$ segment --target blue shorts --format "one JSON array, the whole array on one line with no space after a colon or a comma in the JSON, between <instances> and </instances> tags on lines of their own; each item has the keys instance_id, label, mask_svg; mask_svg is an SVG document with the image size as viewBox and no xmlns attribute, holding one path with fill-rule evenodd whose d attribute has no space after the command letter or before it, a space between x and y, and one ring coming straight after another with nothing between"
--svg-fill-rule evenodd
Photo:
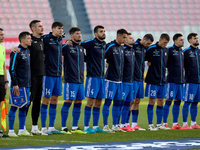
<instances>
[{"instance_id":1,"label":"blue shorts","mask_svg":"<svg viewBox=\"0 0 200 150\"><path fill-rule=\"evenodd\" d=\"M27 101L27 104L25 105L29 105L30 103L30 88L25 88L24 86L25 89ZM11 102L11 100L9 95L9 104L13 104Z\"/></svg>"},{"instance_id":2,"label":"blue shorts","mask_svg":"<svg viewBox=\"0 0 200 150\"><path fill-rule=\"evenodd\" d=\"M85 89L85 96L88 97L98 99L104 99L105 97L105 79L103 78L92 77L88 77L86 78Z\"/></svg>"},{"instance_id":3,"label":"blue shorts","mask_svg":"<svg viewBox=\"0 0 200 150\"><path fill-rule=\"evenodd\" d=\"M122 100L127 101L133 101L133 93L134 95L133 87L133 83L122 82L123 87Z\"/></svg>"},{"instance_id":4,"label":"blue shorts","mask_svg":"<svg viewBox=\"0 0 200 150\"><path fill-rule=\"evenodd\" d=\"M122 100L123 87L122 83L118 83L111 81L107 80L105 81L106 83L106 99L117 100Z\"/></svg>"},{"instance_id":5,"label":"blue shorts","mask_svg":"<svg viewBox=\"0 0 200 150\"><path fill-rule=\"evenodd\" d=\"M200 102L200 84L190 83L186 83L184 89L184 94L185 92L183 100L189 102Z\"/></svg>"},{"instance_id":6,"label":"blue shorts","mask_svg":"<svg viewBox=\"0 0 200 150\"><path fill-rule=\"evenodd\" d=\"M133 83L134 89L134 100L136 98L140 98L140 99L144 98L144 82L142 81L135 81L135 79Z\"/></svg>"},{"instance_id":7,"label":"blue shorts","mask_svg":"<svg viewBox=\"0 0 200 150\"><path fill-rule=\"evenodd\" d=\"M167 90L165 91L167 91L166 96L167 99L175 99L182 100L183 98L183 84L171 83L169 83L165 86L167 86Z\"/></svg>"},{"instance_id":8,"label":"blue shorts","mask_svg":"<svg viewBox=\"0 0 200 150\"><path fill-rule=\"evenodd\" d=\"M84 92L85 94L84 89L84 84L82 83L83 84L75 83L64 83L64 100L81 100L85 99Z\"/></svg>"},{"instance_id":9,"label":"blue shorts","mask_svg":"<svg viewBox=\"0 0 200 150\"><path fill-rule=\"evenodd\" d=\"M166 98L166 85L156 85L148 84L147 82L145 90L145 96L151 98L160 98L161 99Z\"/></svg>"},{"instance_id":10,"label":"blue shorts","mask_svg":"<svg viewBox=\"0 0 200 150\"><path fill-rule=\"evenodd\" d=\"M49 76L43 76L43 87L42 96L45 97L51 97L52 95L55 96L61 96L62 94L62 78L61 76L57 77Z\"/></svg>"}]
</instances>

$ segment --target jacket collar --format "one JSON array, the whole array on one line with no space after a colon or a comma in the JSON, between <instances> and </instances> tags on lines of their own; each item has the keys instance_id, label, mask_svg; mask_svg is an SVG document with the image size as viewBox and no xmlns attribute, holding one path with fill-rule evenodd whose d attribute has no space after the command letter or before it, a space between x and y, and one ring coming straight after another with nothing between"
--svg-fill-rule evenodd
<instances>
[{"instance_id":1,"label":"jacket collar","mask_svg":"<svg viewBox=\"0 0 200 150\"><path fill-rule=\"evenodd\" d=\"M27 50L27 48L24 48L20 43L18 47L19 48L21 49L19 50Z\"/></svg>"},{"instance_id":2,"label":"jacket collar","mask_svg":"<svg viewBox=\"0 0 200 150\"><path fill-rule=\"evenodd\" d=\"M49 35L49 37L54 39L55 40L61 41L63 39L60 37L56 37L52 35L52 32L50 32Z\"/></svg>"},{"instance_id":3,"label":"jacket collar","mask_svg":"<svg viewBox=\"0 0 200 150\"><path fill-rule=\"evenodd\" d=\"M129 45L124 44L124 47L126 47L126 49L131 50L132 47L128 46Z\"/></svg>"},{"instance_id":4,"label":"jacket collar","mask_svg":"<svg viewBox=\"0 0 200 150\"><path fill-rule=\"evenodd\" d=\"M177 50L181 50L182 52L182 49L174 44L173 47Z\"/></svg>"}]
</instances>

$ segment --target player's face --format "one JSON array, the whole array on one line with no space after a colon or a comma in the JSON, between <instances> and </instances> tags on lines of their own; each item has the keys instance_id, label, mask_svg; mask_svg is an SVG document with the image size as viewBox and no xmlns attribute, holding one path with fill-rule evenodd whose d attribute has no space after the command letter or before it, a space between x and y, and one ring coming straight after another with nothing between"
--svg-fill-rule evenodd
<instances>
[{"instance_id":1,"label":"player's face","mask_svg":"<svg viewBox=\"0 0 200 150\"><path fill-rule=\"evenodd\" d=\"M165 48L169 42L168 40L164 39L160 39L159 41L159 45L161 48Z\"/></svg>"},{"instance_id":2,"label":"player's face","mask_svg":"<svg viewBox=\"0 0 200 150\"><path fill-rule=\"evenodd\" d=\"M4 40L4 31L0 31L0 42L1 44Z\"/></svg>"},{"instance_id":3,"label":"player's face","mask_svg":"<svg viewBox=\"0 0 200 150\"><path fill-rule=\"evenodd\" d=\"M52 29L52 33L55 37L59 37L62 36L63 31L63 27L59 26L56 27Z\"/></svg>"},{"instance_id":4,"label":"player's face","mask_svg":"<svg viewBox=\"0 0 200 150\"><path fill-rule=\"evenodd\" d=\"M37 22L35 28L35 32L40 35L43 35L43 30L44 30L43 26L41 22Z\"/></svg>"},{"instance_id":5,"label":"player's face","mask_svg":"<svg viewBox=\"0 0 200 150\"><path fill-rule=\"evenodd\" d=\"M99 28L97 34L98 35L95 35L98 39L103 40L106 38L105 29L101 28Z\"/></svg>"},{"instance_id":6,"label":"player's face","mask_svg":"<svg viewBox=\"0 0 200 150\"><path fill-rule=\"evenodd\" d=\"M149 38L148 40L144 39L144 41L142 45L146 48L150 46L152 43L152 42Z\"/></svg>"},{"instance_id":7,"label":"player's face","mask_svg":"<svg viewBox=\"0 0 200 150\"><path fill-rule=\"evenodd\" d=\"M199 45L198 36L193 36L192 39L189 40L189 41L191 45L198 46Z\"/></svg>"},{"instance_id":8,"label":"player's face","mask_svg":"<svg viewBox=\"0 0 200 150\"><path fill-rule=\"evenodd\" d=\"M184 39L182 35L181 37L180 37L176 40L175 41L175 45L176 45L181 48L182 47L184 46Z\"/></svg>"},{"instance_id":9,"label":"player's face","mask_svg":"<svg viewBox=\"0 0 200 150\"><path fill-rule=\"evenodd\" d=\"M118 37L118 41L119 39L120 44L124 44L127 37L127 34L124 33L124 34L121 35L121 33Z\"/></svg>"},{"instance_id":10,"label":"player's face","mask_svg":"<svg viewBox=\"0 0 200 150\"><path fill-rule=\"evenodd\" d=\"M28 46L32 46L31 45L32 40L30 35L26 35L26 38L24 40L24 44Z\"/></svg>"},{"instance_id":11,"label":"player's face","mask_svg":"<svg viewBox=\"0 0 200 150\"><path fill-rule=\"evenodd\" d=\"M131 35L127 35L126 42L128 45L134 45L135 41L133 37Z\"/></svg>"},{"instance_id":12,"label":"player's face","mask_svg":"<svg viewBox=\"0 0 200 150\"><path fill-rule=\"evenodd\" d=\"M80 42L81 40L81 31L77 31L72 35L72 39L76 42Z\"/></svg>"}]
</instances>

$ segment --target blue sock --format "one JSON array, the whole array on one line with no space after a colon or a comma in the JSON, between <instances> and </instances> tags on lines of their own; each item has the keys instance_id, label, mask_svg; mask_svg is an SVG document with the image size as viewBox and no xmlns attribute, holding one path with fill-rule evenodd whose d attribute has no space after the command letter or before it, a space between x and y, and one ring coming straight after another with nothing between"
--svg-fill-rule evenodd
<instances>
[{"instance_id":1,"label":"blue sock","mask_svg":"<svg viewBox=\"0 0 200 150\"><path fill-rule=\"evenodd\" d=\"M128 114L126 122L127 123L129 124L130 117L131 111L129 111Z\"/></svg>"},{"instance_id":2,"label":"blue sock","mask_svg":"<svg viewBox=\"0 0 200 150\"><path fill-rule=\"evenodd\" d=\"M189 109L189 105L190 107L191 102L185 102L183 106L182 111L183 122L187 122L188 115Z\"/></svg>"},{"instance_id":3,"label":"blue sock","mask_svg":"<svg viewBox=\"0 0 200 150\"><path fill-rule=\"evenodd\" d=\"M171 105L172 101L168 100L167 99L163 108L163 123L167 123L167 121L169 113L169 109Z\"/></svg>"},{"instance_id":4,"label":"blue sock","mask_svg":"<svg viewBox=\"0 0 200 150\"><path fill-rule=\"evenodd\" d=\"M42 104L41 107L40 111L41 115L41 121L42 127L46 127L47 111L47 109L48 105Z\"/></svg>"},{"instance_id":5,"label":"blue sock","mask_svg":"<svg viewBox=\"0 0 200 150\"><path fill-rule=\"evenodd\" d=\"M120 111L120 105L122 103L118 100L114 100L113 102L112 113L113 121L113 125L117 125L118 121L118 119Z\"/></svg>"},{"instance_id":6,"label":"blue sock","mask_svg":"<svg viewBox=\"0 0 200 150\"><path fill-rule=\"evenodd\" d=\"M199 103L196 102L192 102L194 103L191 103L190 111L191 117L191 121L195 122L196 120L197 113L198 109L197 104Z\"/></svg>"},{"instance_id":7,"label":"blue sock","mask_svg":"<svg viewBox=\"0 0 200 150\"><path fill-rule=\"evenodd\" d=\"M17 110L17 107L11 106L10 109L8 116L9 120L9 128L10 130L14 130L15 114Z\"/></svg>"},{"instance_id":8,"label":"blue sock","mask_svg":"<svg viewBox=\"0 0 200 150\"><path fill-rule=\"evenodd\" d=\"M148 104L147 111L147 115L149 124L153 124L153 116L154 112L153 109L154 105L152 105Z\"/></svg>"},{"instance_id":9,"label":"blue sock","mask_svg":"<svg viewBox=\"0 0 200 150\"><path fill-rule=\"evenodd\" d=\"M129 112L130 103L131 102L128 101L124 102L124 104L122 108L122 110L121 117L122 115L121 120L121 124L125 124L127 120Z\"/></svg>"},{"instance_id":10,"label":"blue sock","mask_svg":"<svg viewBox=\"0 0 200 150\"><path fill-rule=\"evenodd\" d=\"M27 107L21 107L23 108L19 108L18 119L19 117L19 129L24 129L26 118L26 113Z\"/></svg>"},{"instance_id":11,"label":"blue sock","mask_svg":"<svg viewBox=\"0 0 200 150\"><path fill-rule=\"evenodd\" d=\"M91 115L91 107L85 106L84 117L84 124L85 126L89 126L90 119Z\"/></svg>"},{"instance_id":12,"label":"blue sock","mask_svg":"<svg viewBox=\"0 0 200 150\"><path fill-rule=\"evenodd\" d=\"M178 123L178 120L180 108L181 101L174 101L174 104L172 110L173 119L173 123Z\"/></svg>"},{"instance_id":13,"label":"blue sock","mask_svg":"<svg viewBox=\"0 0 200 150\"><path fill-rule=\"evenodd\" d=\"M100 108L94 107L93 108L93 126L98 126L99 119L100 113Z\"/></svg>"},{"instance_id":14,"label":"blue sock","mask_svg":"<svg viewBox=\"0 0 200 150\"><path fill-rule=\"evenodd\" d=\"M133 123L137 123L138 118L138 114L139 110L132 110L132 121Z\"/></svg>"},{"instance_id":15,"label":"blue sock","mask_svg":"<svg viewBox=\"0 0 200 150\"><path fill-rule=\"evenodd\" d=\"M54 127L54 126L56 115L57 109L56 111L57 104L51 104L50 102L49 113L49 127Z\"/></svg>"},{"instance_id":16,"label":"blue sock","mask_svg":"<svg viewBox=\"0 0 200 150\"><path fill-rule=\"evenodd\" d=\"M68 117L69 109L72 103L66 102L64 102L64 103L61 110L61 119L62 127L66 127L66 122Z\"/></svg>"},{"instance_id":17,"label":"blue sock","mask_svg":"<svg viewBox=\"0 0 200 150\"><path fill-rule=\"evenodd\" d=\"M120 124L120 119L122 119L122 111L125 101L120 101L120 106L119 111L117 124Z\"/></svg>"},{"instance_id":18,"label":"blue sock","mask_svg":"<svg viewBox=\"0 0 200 150\"><path fill-rule=\"evenodd\" d=\"M105 99L105 103L104 104L102 114L103 112L103 121L104 125L108 125L108 120L109 112L109 108L111 104L112 100L108 99Z\"/></svg>"},{"instance_id":19,"label":"blue sock","mask_svg":"<svg viewBox=\"0 0 200 150\"><path fill-rule=\"evenodd\" d=\"M78 126L78 122L80 117L81 109L81 107L82 103L75 103L74 105L72 114L73 118L73 126Z\"/></svg>"},{"instance_id":20,"label":"blue sock","mask_svg":"<svg viewBox=\"0 0 200 150\"><path fill-rule=\"evenodd\" d=\"M161 124L162 120L162 116L163 112L162 109L163 111L163 106L157 106L156 112L157 118L157 124Z\"/></svg>"}]
</instances>

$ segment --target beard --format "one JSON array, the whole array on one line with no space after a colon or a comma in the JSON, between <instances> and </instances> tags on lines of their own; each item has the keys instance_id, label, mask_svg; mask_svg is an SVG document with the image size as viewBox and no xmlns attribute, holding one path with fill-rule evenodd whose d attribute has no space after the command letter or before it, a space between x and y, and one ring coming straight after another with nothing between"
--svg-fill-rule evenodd
<instances>
[{"instance_id":1,"label":"beard","mask_svg":"<svg viewBox=\"0 0 200 150\"><path fill-rule=\"evenodd\" d=\"M199 46L199 43L195 43L194 46Z\"/></svg>"},{"instance_id":2,"label":"beard","mask_svg":"<svg viewBox=\"0 0 200 150\"><path fill-rule=\"evenodd\" d=\"M105 39L105 35L103 38L103 36L99 36L97 37L101 40L104 40Z\"/></svg>"},{"instance_id":3,"label":"beard","mask_svg":"<svg viewBox=\"0 0 200 150\"><path fill-rule=\"evenodd\" d=\"M76 40L74 39L75 42L80 43L82 41L80 40Z\"/></svg>"}]
</instances>

